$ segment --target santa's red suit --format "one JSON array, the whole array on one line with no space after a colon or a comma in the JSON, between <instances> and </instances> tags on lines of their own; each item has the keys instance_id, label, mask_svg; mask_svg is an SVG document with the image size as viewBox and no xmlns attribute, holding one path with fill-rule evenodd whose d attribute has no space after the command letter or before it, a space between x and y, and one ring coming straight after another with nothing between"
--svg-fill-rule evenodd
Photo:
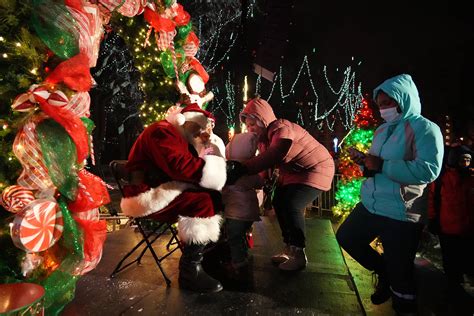
<instances>
[{"instance_id":1,"label":"santa's red suit","mask_svg":"<svg viewBox=\"0 0 474 316\"><path fill-rule=\"evenodd\" d=\"M199 244L203 245L218 240L222 218L218 213L222 211L220 203L216 203L215 195L224 186L226 179L226 164L224 158L209 154L201 159L183 135L181 125L175 120L163 120L153 124L145 129L136 141L130 152L127 168L132 173L144 173L144 178L139 185L128 186L125 190L125 196L121 202L121 209L127 216L140 217L147 216L162 222L168 222L178 220L178 235L185 244Z\"/></svg>"}]
</instances>

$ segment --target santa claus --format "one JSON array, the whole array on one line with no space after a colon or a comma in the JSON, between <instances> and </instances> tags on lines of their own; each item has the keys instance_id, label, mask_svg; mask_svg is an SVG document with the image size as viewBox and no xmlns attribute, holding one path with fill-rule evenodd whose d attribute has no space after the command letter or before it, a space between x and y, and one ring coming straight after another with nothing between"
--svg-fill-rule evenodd
<instances>
[{"instance_id":1,"label":"santa claus","mask_svg":"<svg viewBox=\"0 0 474 316\"><path fill-rule=\"evenodd\" d=\"M191 142L207 127L212 114L192 103L184 108L174 108L166 119L155 123L146 128L138 138L130 152L127 167L132 176L132 184L124 190L125 196L121 202L122 211L127 215L135 217L147 216L161 222L169 222L178 221L178 234L184 245L183 252L179 265L179 284L183 288L201 292L216 292L222 290L220 282L207 275L201 265L205 245L218 240L220 232L222 206L219 193L226 181L226 163L224 158L210 154L199 157Z\"/></svg>"}]
</instances>

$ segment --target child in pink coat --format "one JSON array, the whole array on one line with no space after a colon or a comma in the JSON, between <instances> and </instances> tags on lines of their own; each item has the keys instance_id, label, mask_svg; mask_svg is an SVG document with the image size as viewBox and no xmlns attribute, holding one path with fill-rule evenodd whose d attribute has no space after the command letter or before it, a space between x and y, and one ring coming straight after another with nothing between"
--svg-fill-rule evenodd
<instances>
[{"instance_id":1,"label":"child in pink coat","mask_svg":"<svg viewBox=\"0 0 474 316\"><path fill-rule=\"evenodd\" d=\"M263 188L263 180L258 174L241 176L234 184L224 186L222 192L222 196L224 204L225 226L229 248L231 253L231 261L233 269L239 269L248 265L248 247L246 239L246 234L252 226L253 222L260 220L259 212L260 212L257 194L257 189ZM243 133L235 135L226 147L226 159L243 162L255 156L257 149L257 136L252 133Z\"/></svg>"}]
</instances>

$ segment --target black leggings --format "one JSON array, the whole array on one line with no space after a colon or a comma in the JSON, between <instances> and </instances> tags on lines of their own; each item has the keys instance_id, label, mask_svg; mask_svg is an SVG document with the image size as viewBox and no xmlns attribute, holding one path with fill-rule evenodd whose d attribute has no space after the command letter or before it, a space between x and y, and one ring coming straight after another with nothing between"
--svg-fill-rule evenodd
<instances>
[{"instance_id":1,"label":"black leggings","mask_svg":"<svg viewBox=\"0 0 474 316\"><path fill-rule=\"evenodd\" d=\"M321 191L315 188L301 184L291 184L283 186L278 186L275 191L272 203L274 207L282 233L283 241L287 244L299 247L305 247L305 227L304 210L308 204L315 200L319 195Z\"/></svg>"},{"instance_id":2,"label":"black leggings","mask_svg":"<svg viewBox=\"0 0 474 316\"><path fill-rule=\"evenodd\" d=\"M349 215L339 228L336 235L338 241L341 247L353 258L360 264L367 269L380 273L387 273L392 290L394 294L407 299L414 299L415 295L414 268L414 261L419 241L422 228L421 224L396 220L383 216L370 213L360 202ZM383 257L369 245L376 237L380 237L384 251Z\"/></svg>"}]
</instances>

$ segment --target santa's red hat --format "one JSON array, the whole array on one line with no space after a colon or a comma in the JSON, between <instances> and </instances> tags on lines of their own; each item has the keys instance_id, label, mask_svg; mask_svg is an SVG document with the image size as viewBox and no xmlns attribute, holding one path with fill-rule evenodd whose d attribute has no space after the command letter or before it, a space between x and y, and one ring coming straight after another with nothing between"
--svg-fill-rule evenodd
<instances>
[{"instance_id":1,"label":"santa's red hat","mask_svg":"<svg viewBox=\"0 0 474 316\"><path fill-rule=\"evenodd\" d=\"M174 122L178 125L183 125L187 121L191 121L196 123L205 129L210 121L215 122L215 117L209 112L200 108L197 104L193 103L183 108L174 107L167 112L169 112L166 119L172 123Z\"/></svg>"}]
</instances>

